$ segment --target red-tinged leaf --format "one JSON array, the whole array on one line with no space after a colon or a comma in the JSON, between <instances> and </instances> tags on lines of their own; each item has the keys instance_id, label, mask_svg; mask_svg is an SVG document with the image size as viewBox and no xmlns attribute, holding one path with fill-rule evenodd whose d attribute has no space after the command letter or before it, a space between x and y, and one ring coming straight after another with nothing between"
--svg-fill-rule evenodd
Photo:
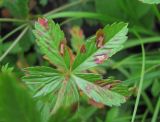
<instances>
[{"instance_id":1,"label":"red-tinged leaf","mask_svg":"<svg viewBox=\"0 0 160 122\"><path fill-rule=\"evenodd\" d=\"M121 22L119 23L115 23L110 26L106 26L103 30L99 30L99 32L97 32L97 36L95 37L93 37L86 41L85 45L86 49L86 52L84 53L79 52L76 57L72 67L72 70L74 70L74 72L78 72L84 70L97 66L99 64L101 64L110 57L116 53L123 47L123 43L127 40L127 36L126 35L128 31L126 23Z\"/></svg>"},{"instance_id":2,"label":"red-tinged leaf","mask_svg":"<svg viewBox=\"0 0 160 122\"><path fill-rule=\"evenodd\" d=\"M83 93L87 95L90 99L92 99L97 102L100 103L110 106L115 105L113 106L118 106L123 103L125 102L125 97L115 92L113 92L107 89L105 89L101 87L89 82L84 79L80 78L76 76L72 76L74 79L79 88L83 91Z\"/></svg>"},{"instance_id":3,"label":"red-tinged leaf","mask_svg":"<svg viewBox=\"0 0 160 122\"><path fill-rule=\"evenodd\" d=\"M71 44L73 48L74 51L78 52L83 44L84 42L84 36L83 31L80 27L76 26L77 27L73 27L70 32L71 34Z\"/></svg>"}]
</instances>

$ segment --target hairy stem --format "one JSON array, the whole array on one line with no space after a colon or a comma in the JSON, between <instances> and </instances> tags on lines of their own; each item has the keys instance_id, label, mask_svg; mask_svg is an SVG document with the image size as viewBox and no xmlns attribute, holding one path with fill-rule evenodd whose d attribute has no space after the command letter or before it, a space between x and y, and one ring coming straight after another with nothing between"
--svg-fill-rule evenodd
<instances>
[{"instance_id":1,"label":"hairy stem","mask_svg":"<svg viewBox=\"0 0 160 122\"><path fill-rule=\"evenodd\" d=\"M29 27L26 27L22 32L16 39L12 44L4 53L0 58L0 63L7 55L15 46L17 44L27 31Z\"/></svg>"},{"instance_id":2,"label":"hairy stem","mask_svg":"<svg viewBox=\"0 0 160 122\"><path fill-rule=\"evenodd\" d=\"M5 40L12 35L26 26L28 24L24 24L16 28L4 36L0 41L1 43Z\"/></svg>"},{"instance_id":3,"label":"hairy stem","mask_svg":"<svg viewBox=\"0 0 160 122\"><path fill-rule=\"evenodd\" d=\"M0 18L0 22L23 22L21 23L25 22L28 22L28 20L15 19L11 18Z\"/></svg>"},{"instance_id":4,"label":"hairy stem","mask_svg":"<svg viewBox=\"0 0 160 122\"><path fill-rule=\"evenodd\" d=\"M152 120L151 122L156 122L160 108L160 95L156 105L155 110L153 115Z\"/></svg>"}]
</instances>

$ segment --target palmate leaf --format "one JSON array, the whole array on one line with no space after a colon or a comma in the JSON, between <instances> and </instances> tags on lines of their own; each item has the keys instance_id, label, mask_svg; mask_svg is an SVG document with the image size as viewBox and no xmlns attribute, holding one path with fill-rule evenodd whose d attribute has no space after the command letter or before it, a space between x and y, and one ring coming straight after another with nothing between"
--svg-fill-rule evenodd
<instances>
[{"instance_id":1,"label":"palmate leaf","mask_svg":"<svg viewBox=\"0 0 160 122\"><path fill-rule=\"evenodd\" d=\"M113 92L107 89L105 89L92 83L91 83L88 81L79 77L75 76L73 76L74 79L79 88L90 98L97 102L99 102L109 106L116 105L114 106L119 106L120 104L125 102L126 101L124 96L121 95L116 93L117 92Z\"/></svg>"},{"instance_id":2,"label":"palmate leaf","mask_svg":"<svg viewBox=\"0 0 160 122\"><path fill-rule=\"evenodd\" d=\"M126 41L127 37L126 35L128 31L126 23L121 22L119 23L115 23L110 26L106 26L103 30L104 34L104 44L101 48L97 48L96 43L96 37L94 37L88 40L87 41L85 44L86 48L86 52L85 53L81 53L81 51L78 53L73 64L72 69L77 72L80 71L85 70L92 67L96 66L100 63L103 63L101 62L97 62L98 58L103 58L103 61L110 57L120 50L122 47L123 49L123 43Z\"/></svg>"},{"instance_id":3,"label":"palmate leaf","mask_svg":"<svg viewBox=\"0 0 160 122\"><path fill-rule=\"evenodd\" d=\"M62 105L67 106L79 100L79 89L85 93L89 98L94 100L95 102L99 102L110 106L114 105L119 106L120 104L125 102L125 97L115 92L92 83L91 82L101 81L102 79L101 75L94 73L80 72L83 70L87 70L87 69L98 65L97 61L97 57L104 60L99 62L101 63L109 57L110 57L122 48L125 40L127 39L126 34L128 30L127 28L127 24L123 23L114 24L110 26L107 26L102 30L98 32L103 32L103 35L96 34L96 36L90 39L81 47L79 52L75 58L70 48L66 46L66 44L63 33L60 29L59 25L55 24L52 20L39 19L35 27L34 33L37 39L37 43L39 46L42 52L46 56L48 60L56 66L56 68L47 67L43 66L35 67L31 67L24 69L26 75L22 78L33 92L35 98L41 101L45 100L46 101L43 106L45 112L45 108L50 109L51 114L55 113ZM49 106L45 107L47 105L45 103L50 104ZM48 101L52 101L51 103Z\"/></svg>"}]
</instances>

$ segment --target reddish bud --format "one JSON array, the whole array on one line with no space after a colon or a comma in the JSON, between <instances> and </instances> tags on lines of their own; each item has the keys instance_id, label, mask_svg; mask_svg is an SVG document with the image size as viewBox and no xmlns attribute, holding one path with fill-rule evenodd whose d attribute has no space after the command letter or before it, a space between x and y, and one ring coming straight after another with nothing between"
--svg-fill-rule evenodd
<instances>
[{"instance_id":1,"label":"reddish bud","mask_svg":"<svg viewBox=\"0 0 160 122\"><path fill-rule=\"evenodd\" d=\"M38 18L38 23L42 26L46 28L48 28L48 20L44 18Z\"/></svg>"},{"instance_id":2,"label":"reddish bud","mask_svg":"<svg viewBox=\"0 0 160 122\"><path fill-rule=\"evenodd\" d=\"M81 54L82 53L85 53L86 52L86 48L84 44L83 44L80 49Z\"/></svg>"},{"instance_id":3,"label":"reddish bud","mask_svg":"<svg viewBox=\"0 0 160 122\"><path fill-rule=\"evenodd\" d=\"M102 29L99 29L96 34L96 44L97 48L101 48L104 44L104 34Z\"/></svg>"},{"instance_id":4,"label":"reddish bud","mask_svg":"<svg viewBox=\"0 0 160 122\"><path fill-rule=\"evenodd\" d=\"M101 55L96 55L95 58L95 63L98 64L102 64L107 58L108 60L108 56L105 54L99 54Z\"/></svg>"}]
</instances>

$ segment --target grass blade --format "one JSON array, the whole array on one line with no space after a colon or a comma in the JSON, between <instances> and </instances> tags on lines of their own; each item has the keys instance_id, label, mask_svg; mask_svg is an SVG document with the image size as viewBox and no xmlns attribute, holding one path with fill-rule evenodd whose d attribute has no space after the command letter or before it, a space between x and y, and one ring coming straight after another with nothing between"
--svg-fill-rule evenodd
<instances>
[{"instance_id":1,"label":"grass blade","mask_svg":"<svg viewBox=\"0 0 160 122\"><path fill-rule=\"evenodd\" d=\"M141 42L141 46L142 52L142 65L141 76L139 85L138 92L135 105L133 113L131 122L134 122L135 120L136 114L138 107L140 99L142 89L144 76L145 70L145 51L143 43ZM135 34L138 38L140 41L141 41L140 36L139 37L138 33L135 32Z\"/></svg>"},{"instance_id":2,"label":"grass blade","mask_svg":"<svg viewBox=\"0 0 160 122\"><path fill-rule=\"evenodd\" d=\"M152 120L151 122L156 122L156 118L157 119L160 108L160 97L159 97L155 110L153 115Z\"/></svg>"}]
</instances>

